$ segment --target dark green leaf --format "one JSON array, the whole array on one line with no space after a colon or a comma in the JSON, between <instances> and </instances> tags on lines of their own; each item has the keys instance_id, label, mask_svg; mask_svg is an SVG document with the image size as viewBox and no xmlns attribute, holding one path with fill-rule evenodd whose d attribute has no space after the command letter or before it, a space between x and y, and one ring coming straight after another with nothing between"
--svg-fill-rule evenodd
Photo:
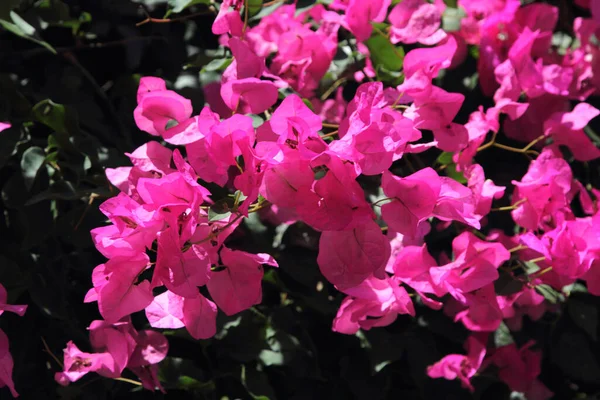
<instances>
[{"instance_id":1,"label":"dark green leaf","mask_svg":"<svg viewBox=\"0 0 600 400\"><path fill-rule=\"evenodd\" d=\"M252 17L256 15L261 11L262 7L262 0L245 0L245 4L248 8L248 17Z\"/></svg>"},{"instance_id":2,"label":"dark green leaf","mask_svg":"<svg viewBox=\"0 0 600 400\"><path fill-rule=\"evenodd\" d=\"M208 213L209 222L213 222L223 220L228 218L231 216L231 212L229 208L228 207L224 207L222 203L216 203L216 204L210 207Z\"/></svg>"},{"instance_id":3,"label":"dark green leaf","mask_svg":"<svg viewBox=\"0 0 600 400\"><path fill-rule=\"evenodd\" d=\"M54 54L57 54L55 49L51 45L44 41L40 39L36 36L36 29L28 23L16 13L14 11L10 11L10 17L12 22L0 18L0 26L18 36L26 39L36 43L44 47Z\"/></svg>"},{"instance_id":4,"label":"dark green leaf","mask_svg":"<svg viewBox=\"0 0 600 400\"><path fill-rule=\"evenodd\" d=\"M43 149L39 147L34 146L27 149L23 154L20 165L26 188L30 190L37 175L40 168L44 165L45 161L46 155Z\"/></svg>"},{"instance_id":5,"label":"dark green leaf","mask_svg":"<svg viewBox=\"0 0 600 400\"><path fill-rule=\"evenodd\" d=\"M51 185L49 189L36 195L32 197L27 201L26 205L31 205L44 200L73 200L78 199L92 192L91 190L83 190L77 191L74 187L72 183L67 181L57 181Z\"/></svg>"},{"instance_id":6,"label":"dark green leaf","mask_svg":"<svg viewBox=\"0 0 600 400\"><path fill-rule=\"evenodd\" d=\"M47 99L40 102L33 107L32 111L36 120L53 129L56 133L56 142L64 149L68 149L73 151L77 151L68 138L79 133L79 124L77 116L74 110L61 104L54 103L52 100Z\"/></svg>"},{"instance_id":7,"label":"dark green leaf","mask_svg":"<svg viewBox=\"0 0 600 400\"><path fill-rule=\"evenodd\" d=\"M589 335L591 339L595 341L597 340L598 323L598 310L599 303L596 298L588 294L582 293L572 294L568 301L567 306L569 314L577 326L578 326Z\"/></svg>"},{"instance_id":8,"label":"dark green leaf","mask_svg":"<svg viewBox=\"0 0 600 400\"><path fill-rule=\"evenodd\" d=\"M201 4L210 5L211 1L209 0L168 0L168 3L171 8L170 12L175 13L179 13L183 11L185 9L194 5Z\"/></svg>"},{"instance_id":9,"label":"dark green leaf","mask_svg":"<svg viewBox=\"0 0 600 400\"><path fill-rule=\"evenodd\" d=\"M436 160L437 163L441 165L447 165L453 162L453 154L455 153L447 152L442 152L438 157Z\"/></svg>"},{"instance_id":10,"label":"dark green leaf","mask_svg":"<svg viewBox=\"0 0 600 400\"><path fill-rule=\"evenodd\" d=\"M457 171L456 166L456 164L452 163L448 165L448 166L445 170L447 176L455 180L460 183L465 184L469 181L465 178L462 172Z\"/></svg>"},{"instance_id":11,"label":"dark green leaf","mask_svg":"<svg viewBox=\"0 0 600 400\"><path fill-rule=\"evenodd\" d=\"M203 67L201 71L202 73L207 72L223 71L224 70L232 63L233 59L234 58L218 58L220 59L215 59L211 61Z\"/></svg>"},{"instance_id":12,"label":"dark green leaf","mask_svg":"<svg viewBox=\"0 0 600 400\"><path fill-rule=\"evenodd\" d=\"M382 66L387 70L393 72L399 71L402 69L404 56L403 48L394 46L387 37L379 34L375 34L365 42L369 50L371 59L375 67Z\"/></svg>"},{"instance_id":13,"label":"dark green leaf","mask_svg":"<svg viewBox=\"0 0 600 400\"><path fill-rule=\"evenodd\" d=\"M280 7L284 5L284 1L279 1L272 4L268 6L260 8L262 9L258 13L249 19L251 20L249 21L253 21L262 19L267 16L271 14L275 11Z\"/></svg>"},{"instance_id":14,"label":"dark green leaf","mask_svg":"<svg viewBox=\"0 0 600 400\"><path fill-rule=\"evenodd\" d=\"M499 327L494 333L494 343L496 348L505 346L514 343L514 340L507 325L503 321Z\"/></svg>"}]
</instances>

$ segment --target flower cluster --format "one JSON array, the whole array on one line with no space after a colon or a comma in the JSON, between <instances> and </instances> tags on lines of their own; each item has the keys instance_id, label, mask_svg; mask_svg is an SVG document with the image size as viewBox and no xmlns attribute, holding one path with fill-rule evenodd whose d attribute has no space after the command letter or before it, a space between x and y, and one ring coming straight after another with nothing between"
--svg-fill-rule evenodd
<instances>
[{"instance_id":1,"label":"flower cluster","mask_svg":"<svg viewBox=\"0 0 600 400\"><path fill-rule=\"evenodd\" d=\"M12 357L9 351L9 345L8 338L4 332L0 329L0 388L7 386L14 397L18 396L13 383L12 376L13 366L14 366ZM14 313L20 316L24 315L28 305L13 305L7 304L7 293L4 287L0 283L0 316L6 311ZM2 129L2 125L0 122L0 129Z\"/></svg>"},{"instance_id":2,"label":"flower cluster","mask_svg":"<svg viewBox=\"0 0 600 400\"><path fill-rule=\"evenodd\" d=\"M539 380L541 353L530 344L495 347L487 338L504 325L517 332L525 315L536 321L552 308L538 288L543 286L560 293L577 281L586 282L588 292L600 296L600 214L596 203L600 192L575 179L570 164L600 158L600 152L583 129L600 111L584 101L600 88L597 71L599 16L575 19L573 28L580 45L561 50L551 41L558 19L558 8L545 4L521 5L520 0L457 1L464 14L457 29L443 29L443 15L449 11L444 1L405 0L393 6L391 0L337 0L299 12L294 5L283 5L251 27L241 0L223 0L212 29L233 57L218 80L205 87L208 105L196 116L191 103L156 77L141 78L134 117L138 127L156 138L127 155L133 165L105 171L108 179L121 192L99 206L111 224L91 231L96 248L109 260L95 268L85 302L97 302L102 321L94 321L89 328L93 353L85 353L69 342L65 351L65 371L56 375L60 383L74 382L90 371L115 379L127 367L139 376L147 389L160 388L155 365L165 357L168 345L162 334L151 330L135 331L129 316L143 310L151 328L185 328L194 339L214 337L218 310L232 316L261 302L263 265L278 266L269 254L253 254L230 248L226 242L247 215L258 211L271 222L291 224L299 220L320 233L317 262L323 276L345 296L333 322L333 330L346 334L391 324L401 314L416 315L416 304L440 310L472 332L465 345L467 355L451 354L428 368L429 377L459 380L472 391L471 377L493 364L501 381L532 400L549 398L552 394ZM474 109L464 125L455 119L465 102L464 94L449 92L435 84L444 71L465 61L469 47L477 49L480 88L490 99L490 106ZM336 88L317 98L324 77L331 71L343 37L354 46L353 57L362 57L365 63L342 78L364 81L348 103ZM529 170L509 186L497 186L476 160L492 146L530 158ZM412 46L402 61L402 81L395 86L372 80L383 72L372 39L383 40L400 60L398 43ZM432 254L427 244L427 234L444 230L454 231L450 253ZM490 211L510 211L517 229L511 237L487 223ZM440 168L410 163L425 152L440 154L448 159ZM372 203L359 181L368 177L379 184L381 197ZM521 286L511 293L497 293L496 285L502 273ZM500 134L527 144L519 149L500 143ZM217 199L208 187L226 188L231 196ZM412 173L398 173L398 161L409 163ZM493 208L493 202L504 198L511 202L507 207Z\"/></svg>"}]
</instances>

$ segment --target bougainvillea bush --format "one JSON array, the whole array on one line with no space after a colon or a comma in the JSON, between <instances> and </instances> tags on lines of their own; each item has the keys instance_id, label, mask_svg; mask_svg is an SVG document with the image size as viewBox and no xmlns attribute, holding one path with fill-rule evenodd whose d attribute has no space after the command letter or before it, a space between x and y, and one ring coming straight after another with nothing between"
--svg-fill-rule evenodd
<instances>
[{"instance_id":1,"label":"bougainvillea bush","mask_svg":"<svg viewBox=\"0 0 600 400\"><path fill-rule=\"evenodd\" d=\"M36 398L380 399L595 399L600 395L600 347L598 341L600 301L600 139L595 132L600 104L600 1L444 0L223 0L178 0L142 2L11 0L0 7L0 105L0 179L2 187L0 302L0 397Z\"/></svg>"}]
</instances>

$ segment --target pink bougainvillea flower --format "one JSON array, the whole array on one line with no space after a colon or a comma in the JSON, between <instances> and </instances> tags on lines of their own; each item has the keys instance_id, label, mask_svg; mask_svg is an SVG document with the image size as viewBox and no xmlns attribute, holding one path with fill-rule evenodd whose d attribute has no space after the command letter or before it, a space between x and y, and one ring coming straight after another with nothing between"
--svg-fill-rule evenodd
<instances>
[{"instance_id":1,"label":"pink bougainvillea flower","mask_svg":"<svg viewBox=\"0 0 600 400\"><path fill-rule=\"evenodd\" d=\"M472 190L464 186L452 178L443 177L439 178L441 183L439 197L436 202L432 215L443 221L458 221L478 229L480 228L480 220L482 216L476 213L476 200Z\"/></svg>"},{"instance_id":2,"label":"pink bougainvillea flower","mask_svg":"<svg viewBox=\"0 0 600 400\"><path fill-rule=\"evenodd\" d=\"M257 254L252 254L237 250L231 250L224 246L219 253L224 267L221 271L212 272L207 287L212 298L221 310L228 315L233 315L247 309L261 301L262 297L262 292L261 283L264 272L262 266L264 264L276 267L278 266L277 262L269 255L261 253ZM205 306L210 308L210 304L201 304L203 310Z\"/></svg>"},{"instance_id":3,"label":"pink bougainvillea flower","mask_svg":"<svg viewBox=\"0 0 600 400\"><path fill-rule=\"evenodd\" d=\"M8 338L4 332L0 328L0 388L7 386L14 398L19 396L15 389L12 377L13 369L14 365L13 360L11 354L9 350L9 345Z\"/></svg>"},{"instance_id":4,"label":"pink bougainvillea flower","mask_svg":"<svg viewBox=\"0 0 600 400\"><path fill-rule=\"evenodd\" d=\"M504 317L496 296L494 285L491 283L470 293L465 294L461 304L468 308L457 313L454 317L455 321L461 321L469 331L480 332L494 332L500 325Z\"/></svg>"},{"instance_id":5,"label":"pink bougainvillea flower","mask_svg":"<svg viewBox=\"0 0 600 400\"><path fill-rule=\"evenodd\" d=\"M326 231L322 233L319 243L319 252L317 260L320 270L327 279L341 290L356 286L369 276L384 268L390 256L390 243L375 222L371 221L350 230L336 231Z\"/></svg>"},{"instance_id":6,"label":"pink bougainvillea flower","mask_svg":"<svg viewBox=\"0 0 600 400\"><path fill-rule=\"evenodd\" d=\"M28 305L15 305L7 304L7 291L1 283L0 286L0 315L2 315L5 311L14 313L20 316L24 315L27 309Z\"/></svg>"},{"instance_id":7,"label":"pink bougainvillea flower","mask_svg":"<svg viewBox=\"0 0 600 400\"><path fill-rule=\"evenodd\" d=\"M506 136L512 139L526 143L533 141L538 137L544 134L544 123L554 112L563 112L568 110L569 104L568 100L561 96L547 94L528 100L529 106L524 114L519 118L513 120L509 118L505 120L503 126Z\"/></svg>"},{"instance_id":8,"label":"pink bougainvillea flower","mask_svg":"<svg viewBox=\"0 0 600 400\"><path fill-rule=\"evenodd\" d=\"M404 72L407 78L409 78L418 71L422 72L431 79L436 77L441 69L449 67L457 48L456 40L450 36L443 44L430 48L420 48L412 50L406 54L404 61Z\"/></svg>"},{"instance_id":9,"label":"pink bougainvillea flower","mask_svg":"<svg viewBox=\"0 0 600 400\"><path fill-rule=\"evenodd\" d=\"M158 389L165 393L164 389L158 379L158 368L156 364L160 362L166 357L169 347L168 342L165 336L157 332L149 330L135 332L134 337L136 342L136 346L130 357L127 367L137 375L142 382L143 387L149 390L154 390Z\"/></svg>"},{"instance_id":10,"label":"pink bougainvillea flower","mask_svg":"<svg viewBox=\"0 0 600 400\"><path fill-rule=\"evenodd\" d=\"M464 174L468 181L468 186L471 190L473 194L475 206L475 214L482 216L486 215L490 212L493 199L500 199L504 194L506 187L499 186L495 185L493 181L489 179L485 179L483 168L479 164L474 164L466 170Z\"/></svg>"},{"instance_id":11,"label":"pink bougainvillea flower","mask_svg":"<svg viewBox=\"0 0 600 400\"><path fill-rule=\"evenodd\" d=\"M0 122L0 132L1 132L11 127L11 124L10 123Z\"/></svg>"},{"instance_id":12,"label":"pink bougainvillea flower","mask_svg":"<svg viewBox=\"0 0 600 400\"><path fill-rule=\"evenodd\" d=\"M233 56L233 60L223 73L223 79L225 82L231 79L260 78L265 69L265 61L263 57L256 55L247 42L243 41L235 37L229 39L227 44L231 50Z\"/></svg>"},{"instance_id":13,"label":"pink bougainvillea flower","mask_svg":"<svg viewBox=\"0 0 600 400\"><path fill-rule=\"evenodd\" d=\"M558 112L551 115L544 123L544 135L552 137L553 141L550 147L558 150L558 146L567 146L575 158L580 161L590 161L600 157L600 151L583 131L586 125L593 119L600 114L599 110L586 103L578 103L571 112Z\"/></svg>"},{"instance_id":14,"label":"pink bougainvillea flower","mask_svg":"<svg viewBox=\"0 0 600 400\"><path fill-rule=\"evenodd\" d=\"M355 179L357 175L354 167L338 157L327 154L322 154L311 161L311 170L316 171L325 171L325 176L315 181L311 191L307 191L297 194L301 204L295 209L300 218L315 229L320 231L331 230L348 230L374 219L374 213L365 199L364 191Z\"/></svg>"},{"instance_id":15,"label":"pink bougainvillea flower","mask_svg":"<svg viewBox=\"0 0 600 400\"><path fill-rule=\"evenodd\" d=\"M462 386L473 392L474 388L471 383L470 380L478 371L482 364L486 354L486 347L487 335L474 334L470 336L465 343L465 348L467 351L467 355L452 354L445 357L433 365L428 367L427 372L428 376L432 378L444 378L450 380L459 379Z\"/></svg>"},{"instance_id":16,"label":"pink bougainvillea flower","mask_svg":"<svg viewBox=\"0 0 600 400\"><path fill-rule=\"evenodd\" d=\"M151 303L153 299L150 284L147 280L137 283L138 276L149 266L149 258L144 252L132 257L114 257L105 263L98 266L93 271L92 278L94 286L86 295L85 302L98 301L99 310L104 319L111 322L115 322L132 313L143 309Z\"/></svg>"},{"instance_id":17,"label":"pink bougainvillea flower","mask_svg":"<svg viewBox=\"0 0 600 400\"><path fill-rule=\"evenodd\" d=\"M433 294L440 297L448 292L442 285L440 285L433 282L430 270L438 265L431 255L428 253L426 245L420 246L407 246L398 253L393 266L393 272L394 276L404 283L417 291L422 293Z\"/></svg>"},{"instance_id":18,"label":"pink bougainvillea flower","mask_svg":"<svg viewBox=\"0 0 600 400\"><path fill-rule=\"evenodd\" d=\"M371 23L374 22L383 22L387 14L387 10L391 4L391 0L375 0L371 1L349 0L349 4L345 11L345 23L347 27L354 35L358 41L365 41L370 37L373 29Z\"/></svg>"},{"instance_id":19,"label":"pink bougainvillea flower","mask_svg":"<svg viewBox=\"0 0 600 400\"><path fill-rule=\"evenodd\" d=\"M221 95L226 105L232 110L238 112L259 114L263 112L273 105L277 101L278 95L277 87L272 82L262 80L255 78L247 78L243 79L231 80L221 85Z\"/></svg>"},{"instance_id":20,"label":"pink bougainvillea flower","mask_svg":"<svg viewBox=\"0 0 600 400\"><path fill-rule=\"evenodd\" d=\"M495 350L490 358L491 362L499 368L498 377L509 386L511 390L522 393L529 399L536 400L546 400L552 398L554 394L537 379L541 371L541 362L542 356L541 352L530 349L536 342L530 341L518 349L514 343L506 346L503 346Z\"/></svg>"},{"instance_id":21,"label":"pink bougainvillea flower","mask_svg":"<svg viewBox=\"0 0 600 400\"><path fill-rule=\"evenodd\" d=\"M83 352L71 341L69 341L64 351L64 372L58 373L56 377L59 382L66 380L66 383L71 382L75 382L85 375L90 372L96 372L104 376L111 377L119 377L122 371L119 371L111 354L107 352L97 353L89 353Z\"/></svg>"},{"instance_id":22,"label":"pink bougainvillea flower","mask_svg":"<svg viewBox=\"0 0 600 400\"><path fill-rule=\"evenodd\" d=\"M286 97L273 113L271 119L269 120L271 128L275 133L284 139L283 142L289 138L286 137L288 130L288 124L290 119L299 119L305 122L310 130L315 133L322 129L322 122L320 117L310 110L300 97L294 94Z\"/></svg>"},{"instance_id":23,"label":"pink bougainvillea flower","mask_svg":"<svg viewBox=\"0 0 600 400\"><path fill-rule=\"evenodd\" d=\"M133 165L144 172L149 172L157 174L164 175L175 171L170 167L172 156L172 151L155 141L151 141L136 149L133 153L125 153L130 159Z\"/></svg>"},{"instance_id":24,"label":"pink bougainvillea flower","mask_svg":"<svg viewBox=\"0 0 600 400\"><path fill-rule=\"evenodd\" d=\"M396 231L409 236L414 236L420 223L431 216L438 200L441 188L440 176L431 168L426 168L404 178L396 177L387 171L383 173L382 182L382 187L386 196L393 199L392 202L386 203L381 207L382 217L390 227Z\"/></svg>"},{"instance_id":25,"label":"pink bougainvillea flower","mask_svg":"<svg viewBox=\"0 0 600 400\"><path fill-rule=\"evenodd\" d=\"M183 321L188 331L193 338L198 339L207 339L215 335L217 330L216 324L217 310L217 306L201 294L197 293L195 297L189 298L185 298L183 302Z\"/></svg>"},{"instance_id":26,"label":"pink bougainvillea flower","mask_svg":"<svg viewBox=\"0 0 600 400\"><path fill-rule=\"evenodd\" d=\"M389 14L388 19L392 25L391 30L391 42L396 43L401 42L407 44L419 43L427 45L432 45L438 43L446 37L446 33L440 28L442 11L435 5L422 0L405 0L395 6Z\"/></svg>"},{"instance_id":27,"label":"pink bougainvillea flower","mask_svg":"<svg viewBox=\"0 0 600 400\"><path fill-rule=\"evenodd\" d=\"M345 334L354 334L360 329L368 330L374 327L387 326L396 320L398 314L408 314L414 316L415 312L412 302L405 289L391 278L381 279L369 277L357 286L344 290L349 296L344 299L333 322L333 330Z\"/></svg>"},{"instance_id":28,"label":"pink bougainvillea flower","mask_svg":"<svg viewBox=\"0 0 600 400\"><path fill-rule=\"evenodd\" d=\"M191 101L170 90L166 90L166 86L158 81L160 78L149 77L142 78L138 92L138 104L134 112L134 118L138 128L151 134L157 136L162 135L168 128L170 123L181 123L189 119L192 113L192 106Z\"/></svg>"},{"instance_id":29,"label":"pink bougainvillea flower","mask_svg":"<svg viewBox=\"0 0 600 400\"><path fill-rule=\"evenodd\" d=\"M213 34L218 35L229 33L233 36L241 36L243 31L243 24L240 13L240 10L243 4L243 0L224 0L221 4L218 14L213 23L212 28Z\"/></svg>"},{"instance_id":30,"label":"pink bougainvillea flower","mask_svg":"<svg viewBox=\"0 0 600 400\"><path fill-rule=\"evenodd\" d=\"M571 189L573 180L571 169L565 160L556 156L551 149L545 149L530 165L528 171L520 181L511 181L516 186L513 195L513 204L518 204L517 208L511 213L514 220L520 225L530 230L534 230L553 219L557 212L561 212L570 205Z\"/></svg>"},{"instance_id":31,"label":"pink bougainvillea flower","mask_svg":"<svg viewBox=\"0 0 600 400\"><path fill-rule=\"evenodd\" d=\"M153 302L145 308L145 314L151 326L155 328L172 329L177 329L185 326L183 319L183 306L184 298L168 290L157 296L155 296Z\"/></svg>"},{"instance_id":32,"label":"pink bougainvillea flower","mask_svg":"<svg viewBox=\"0 0 600 400\"><path fill-rule=\"evenodd\" d=\"M13 367L13 360L9 348L8 336L0 329L0 388L5 386L8 387L13 397L18 397L18 393L15 389L12 377ZM27 309L27 305L15 305L7 304L7 291L1 283L0 286L0 315L2 315L5 311L14 313L20 316L23 316Z\"/></svg>"},{"instance_id":33,"label":"pink bougainvillea flower","mask_svg":"<svg viewBox=\"0 0 600 400\"><path fill-rule=\"evenodd\" d=\"M181 296L193 298L197 295L198 291L197 287L205 285L208 281L209 277L211 262L209 255L198 246L194 246L185 252L182 252L182 247L178 233L172 226L158 234L158 241L157 259L152 282L153 287L164 285L171 291Z\"/></svg>"},{"instance_id":34,"label":"pink bougainvillea flower","mask_svg":"<svg viewBox=\"0 0 600 400\"><path fill-rule=\"evenodd\" d=\"M452 244L455 260L445 265L430 269L433 283L446 288L450 294L459 301L463 301L463 294L475 291L495 281L498 277L497 268L510 258L510 254L502 244L483 241L470 232L464 232L453 240Z\"/></svg>"}]
</instances>

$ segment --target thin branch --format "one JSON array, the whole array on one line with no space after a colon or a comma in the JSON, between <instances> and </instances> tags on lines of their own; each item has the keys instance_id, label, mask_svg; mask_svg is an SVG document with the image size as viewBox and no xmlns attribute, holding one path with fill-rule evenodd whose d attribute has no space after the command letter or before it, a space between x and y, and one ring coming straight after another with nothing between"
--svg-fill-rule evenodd
<instances>
[{"instance_id":1,"label":"thin branch","mask_svg":"<svg viewBox=\"0 0 600 400\"><path fill-rule=\"evenodd\" d=\"M168 23L184 21L190 19L200 16L207 15L214 15L217 11L211 6L208 10L191 14L184 16L173 18L152 18L145 9L146 8L141 7L146 15L146 19L135 24L137 28L148 23Z\"/></svg>"}]
</instances>

